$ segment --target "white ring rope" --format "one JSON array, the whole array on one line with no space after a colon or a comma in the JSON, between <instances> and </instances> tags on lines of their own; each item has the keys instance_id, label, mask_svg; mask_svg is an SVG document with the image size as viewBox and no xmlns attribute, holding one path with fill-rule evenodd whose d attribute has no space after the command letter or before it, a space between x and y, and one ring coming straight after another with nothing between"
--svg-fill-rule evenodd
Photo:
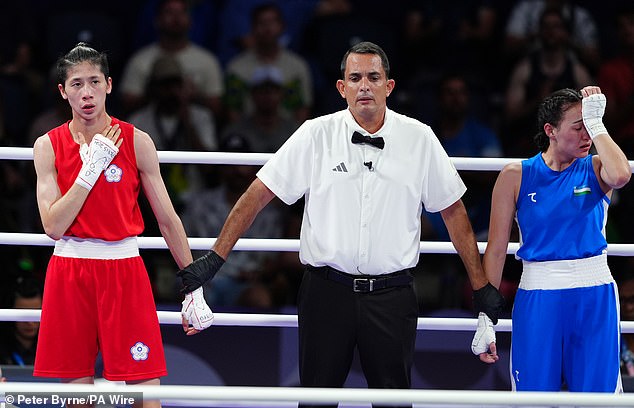
<instances>
[{"instance_id":1,"label":"white ring rope","mask_svg":"<svg viewBox=\"0 0 634 408\"><path fill-rule=\"evenodd\" d=\"M214 326L240 326L263 327L279 327L292 328L298 325L297 315L291 314L264 314L234 313L214 313ZM447 331L475 331L477 324L477 318L456 318L420 317L417 326L418 330ZM40 309L0 309L0 321L39 321L41 313ZM181 312L157 311L158 319L161 324L181 325ZM495 327L497 332L511 332L511 319L500 319ZM621 329L622 333L634 333L634 321L621 321Z\"/></svg>"},{"instance_id":2,"label":"white ring rope","mask_svg":"<svg viewBox=\"0 0 634 408\"><path fill-rule=\"evenodd\" d=\"M219 386L199 386L165 385L158 386L142 385L129 386L109 383L96 385L78 384L37 383L37 392L48 394L73 393L112 393L117 394L142 393L144 400L161 400L164 404L169 405L168 400L219 402L220 401L277 402L302 402L320 404L341 402L346 403L403 404L460 404L464 405L483 404L487 406L531 405L550 406L588 406L619 407L634 406L634 395L630 394L538 392L484 391L394 389L324 388ZM34 390L34 383L8 383L0 383L0 391L9 394L32 394Z\"/></svg>"},{"instance_id":3,"label":"white ring rope","mask_svg":"<svg viewBox=\"0 0 634 408\"><path fill-rule=\"evenodd\" d=\"M263 165L272 155L272 153L237 153L215 152L168 151L159 151L158 155L160 163L204 164L229 164L252 165ZM453 163L458 170L491 171L500 171L506 164L522 160L519 158L486 158L464 157L451 157ZM33 149L25 147L0 147L0 160L33 160ZM634 161L629 161L630 167L634 170Z\"/></svg>"},{"instance_id":4,"label":"white ring rope","mask_svg":"<svg viewBox=\"0 0 634 408\"><path fill-rule=\"evenodd\" d=\"M268 239L240 238L233 250L244 251L266 251L299 252L299 239ZM25 245L40 246L53 246L55 241L44 234L28 233L12 233L0 232L0 245L12 245L21 246ZM456 250L451 242L420 241L420 253L457 254ZM139 249L167 249L167 245L163 237L137 237ZM608 255L615 256L634 256L634 244L608 244ZM187 238L192 250L208 250L213 246L216 238ZM519 247L518 243L510 242L506 254L514 254ZM480 253L484 253L487 243L479 241L478 246Z\"/></svg>"}]
</instances>

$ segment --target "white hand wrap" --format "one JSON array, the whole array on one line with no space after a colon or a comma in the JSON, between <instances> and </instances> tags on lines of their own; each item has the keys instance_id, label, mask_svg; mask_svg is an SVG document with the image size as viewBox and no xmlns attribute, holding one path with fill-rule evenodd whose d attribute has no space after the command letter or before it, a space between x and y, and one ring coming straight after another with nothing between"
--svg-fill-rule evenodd
<instances>
[{"instance_id":1,"label":"white hand wrap","mask_svg":"<svg viewBox=\"0 0 634 408\"><path fill-rule=\"evenodd\" d=\"M182 303L181 315L183 319L187 320L196 330L203 330L211 326L214 319L214 316L212 311L207 304L203 295L203 288L199 287L198 289L186 294L185 298Z\"/></svg>"},{"instance_id":2,"label":"white hand wrap","mask_svg":"<svg viewBox=\"0 0 634 408\"><path fill-rule=\"evenodd\" d=\"M603 123L602 118L604 114L607 101L604 94L592 94L582 99L582 114L583 122L591 139L600 134L608 134L607 130Z\"/></svg>"},{"instance_id":3,"label":"white hand wrap","mask_svg":"<svg viewBox=\"0 0 634 408\"><path fill-rule=\"evenodd\" d=\"M472 351L475 355L479 355L483 353L486 353L489 348L489 345L496 342L496 336L492 321L485 313L480 312L478 318L478 324L476 332L473 339L471 347Z\"/></svg>"},{"instance_id":4,"label":"white hand wrap","mask_svg":"<svg viewBox=\"0 0 634 408\"><path fill-rule=\"evenodd\" d=\"M79 185L89 190L91 190L101 174L108 166L117 154L119 150L113 142L100 134L96 134L88 147L88 151L86 151L85 144L80 147L80 155L83 165L75 181Z\"/></svg>"}]
</instances>

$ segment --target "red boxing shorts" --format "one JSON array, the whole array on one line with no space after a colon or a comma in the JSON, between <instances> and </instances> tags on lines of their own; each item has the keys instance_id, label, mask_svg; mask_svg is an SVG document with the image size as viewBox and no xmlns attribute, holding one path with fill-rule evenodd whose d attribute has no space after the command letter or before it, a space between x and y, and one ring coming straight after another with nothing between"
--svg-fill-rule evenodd
<instances>
[{"instance_id":1,"label":"red boxing shorts","mask_svg":"<svg viewBox=\"0 0 634 408\"><path fill-rule=\"evenodd\" d=\"M104 366L103 377L111 381L133 381L151 379L167 375L166 365L157 313L147 272L138 251L135 237L115 242L65 237L56 243L55 251L49 263L46 275L40 328L34 372L35 376L48 377L75 378L94 376L97 353L101 350Z\"/></svg>"}]
</instances>

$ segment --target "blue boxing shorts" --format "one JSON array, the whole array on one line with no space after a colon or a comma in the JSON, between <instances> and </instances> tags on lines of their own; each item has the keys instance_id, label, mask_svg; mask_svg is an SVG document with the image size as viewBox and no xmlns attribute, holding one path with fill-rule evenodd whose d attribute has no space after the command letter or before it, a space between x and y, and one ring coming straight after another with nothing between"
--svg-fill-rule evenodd
<instances>
[{"instance_id":1,"label":"blue boxing shorts","mask_svg":"<svg viewBox=\"0 0 634 408\"><path fill-rule=\"evenodd\" d=\"M512 317L512 341L510 371L512 387L514 391L558 391L565 387L572 392L600 392L615 393L622 392L619 362L619 344L620 340L619 309L617 288L607 265L607 255L603 255L582 259L539 262L523 262L524 267L518 291L515 298Z\"/></svg>"}]
</instances>

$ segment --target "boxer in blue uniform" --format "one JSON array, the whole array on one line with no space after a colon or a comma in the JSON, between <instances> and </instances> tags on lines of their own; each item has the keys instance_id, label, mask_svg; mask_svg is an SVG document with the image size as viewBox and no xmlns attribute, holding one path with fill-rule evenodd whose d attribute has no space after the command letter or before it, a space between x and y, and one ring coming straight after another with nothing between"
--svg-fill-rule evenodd
<instances>
[{"instance_id":1,"label":"boxer in blue uniform","mask_svg":"<svg viewBox=\"0 0 634 408\"><path fill-rule=\"evenodd\" d=\"M518 223L521 245L515 256L523 262L523 272L514 304L510 374L513 389L519 391L560 391L563 379L568 390L579 392L622 392L619 368L619 309L617 288L607 264L605 229L608 208L613 190L623 187L630 180L631 172L626 156L609 135L602 121L606 100L599 87L591 86L581 90L561 89L545 98L538 110L538 133L534 138L541 152L529 159L507 165L500 173L493 191L489 238L483 262L487 276L494 285L500 284L513 221ZM495 350L493 326L481 315L474 343ZM484 362L494 362L490 353L474 346ZM594 143L597 155L590 155L590 149Z\"/></svg>"}]
</instances>

